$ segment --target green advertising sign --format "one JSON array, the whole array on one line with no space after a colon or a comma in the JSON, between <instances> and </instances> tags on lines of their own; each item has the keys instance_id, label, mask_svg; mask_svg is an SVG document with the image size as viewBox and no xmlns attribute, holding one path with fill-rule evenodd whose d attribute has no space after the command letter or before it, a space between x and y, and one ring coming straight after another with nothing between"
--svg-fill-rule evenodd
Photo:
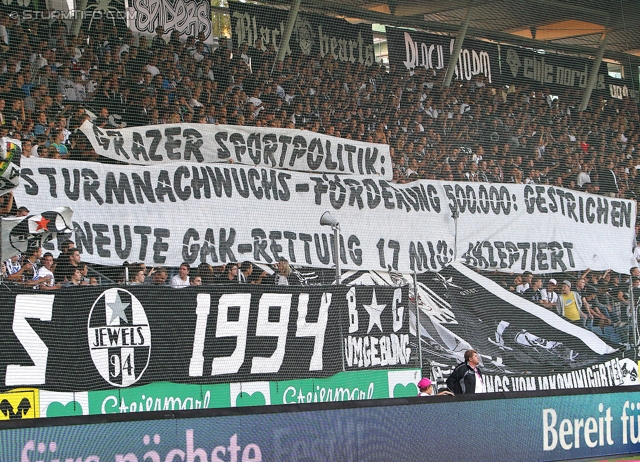
<instances>
[{"instance_id":1,"label":"green advertising sign","mask_svg":"<svg viewBox=\"0 0 640 462\"><path fill-rule=\"evenodd\" d=\"M264 405L355 400L413 396L417 394L416 384L420 377L420 371L416 369L411 370L342 372L328 378L295 380L275 382L255 382L209 385L178 384L167 382L159 382L143 386L101 391L88 391L88 415L101 414L216 408ZM72 415L71 408L51 402L41 413L41 417ZM67 408L71 409L69 413L64 413Z\"/></svg>"},{"instance_id":2,"label":"green advertising sign","mask_svg":"<svg viewBox=\"0 0 640 462\"><path fill-rule=\"evenodd\" d=\"M88 392L89 398L89 414L101 414L158 411L175 410L185 410L230 407L230 384L206 385L178 384L167 382L157 382L145 386L99 391Z\"/></svg>"}]
</instances>

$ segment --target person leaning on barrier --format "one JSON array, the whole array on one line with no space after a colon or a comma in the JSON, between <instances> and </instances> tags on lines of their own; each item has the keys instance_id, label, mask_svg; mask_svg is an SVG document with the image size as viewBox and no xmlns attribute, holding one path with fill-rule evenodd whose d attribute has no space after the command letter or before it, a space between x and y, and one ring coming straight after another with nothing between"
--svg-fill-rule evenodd
<instances>
[{"instance_id":1,"label":"person leaning on barrier","mask_svg":"<svg viewBox=\"0 0 640 462\"><path fill-rule=\"evenodd\" d=\"M526 300L539 304L541 304L542 296L541 291L543 284L542 278L536 276L532 280L530 287L525 290L522 295Z\"/></svg>"},{"instance_id":2,"label":"person leaning on barrier","mask_svg":"<svg viewBox=\"0 0 640 462\"><path fill-rule=\"evenodd\" d=\"M97 278L89 276L89 268L88 264L84 262L80 262L78 265L83 277L82 280L82 285L98 285L98 283Z\"/></svg>"},{"instance_id":3,"label":"person leaning on barrier","mask_svg":"<svg viewBox=\"0 0 640 462\"><path fill-rule=\"evenodd\" d=\"M464 394L486 393L486 387L482 373L479 367L480 359L476 350L467 350L464 355L465 362L459 364L448 377L446 382L448 389L456 395Z\"/></svg>"},{"instance_id":4,"label":"person leaning on barrier","mask_svg":"<svg viewBox=\"0 0 640 462\"><path fill-rule=\"evenodd\" d=\"M178 270L178 274L174 275L171 280L171 286L178 289L190 286L190 282L189 275L190 267L188 263L184 262L180 265Z\"/></svg>"},{"instance_id":5,"label":"person leaning on barrier","mask_svg":"<svg viewBox=\"0 0 640 462\"><path fill-rule=\"evenodd\" d=\"M557 285L557 281L552 278L547 283L547 288L540 291L541 297L540 303L546 308L551 309L555 308L558 300L558 295L555 291Z\"/></svg>"},{"instance_id":6,"label":"person leaning on barrier","mask_svg":"<svg viewBox=\"0 0 640 462\"><path fill-rule=\"evenodd\" d=\"M82 284L83 276L81 270L77 267L75 267L72 271L70 278L66 281L62 283L62 286L65 287L81 286Z\"/></svg>"},{"instance_id":7,"label":"person leaning on barrier","mask_svg":"<svg viewBox=\"0 0 640 462\"><path fill-rule=\"evenodd\" d=\"M567 280L563 280L561 287L561 291L556 306L558 314L564 317L568 320L577 325L583 327L582 319L587 320L589 316L582 311L582 299L578 293L571 290L571 282Z\"/></svg>"},{"instance_id":8,"label":"person leaning on barrier","mask_svg":"<svg viewBox=\"0 0 640 462\"><path fill-rule=\"evenodd\" d=\"M226 277L224 279L224 283L230 283L234 284L239 283L238 274L239 271L237 262L236 263L231 262L226 265L225 269L226 273Z\"/></svg>"},{"instance_id":9,"label":"person leaning on barrier","mask_svg":"<svg viewBox=\"0 0 640 462\"><path fill-rule=\"evenodd\" d=\"M130 281L129 281L131 285L140 285L144 283L145 279L144 269L139 265L129 265L129 277Z\"/></svg>"},{"instance_id":10,"label":"person leaning on barrier","mask_svg":"<svg viewBox=\"0 0 640 462\"><path fill-rule=\"evenodd\" d=\"M254 266L250 261L245 261L240 265L241 279L241 283L261 284L263 279L267 276L267 272L261 268Z\"/></svg>"},{"instance_id":11,"label":"person leaning on barrier","mask_svg":"<svg viewBox=\"0 0 640 462\"><path fill-rule=\"evenodd\" d=\"M422 378L417 384L419 391L418 396L426 397L437 396L433 392L433 384L430 379L426 378ZM445 390L437 394L438 396L445 395L449 395L453 396L452 392L448 390Z\"/></svg>"},{"instance_id":12,"label":"person leaning on barrier","mask_svg":"<svg viewBox=\"0 0 640 462\"><path fill-rule=\"evenodd\" d=\"M166 268L162 267L156 267L145 280L145 284L155 285L158 286L163 286L167 285L166 282L168 278L168 272Z\"/></svg>"},{"instance_id":13,"label":"person leaning on barrier","mask_svg":"<svg viewBox=\"0 0 640 462\"><path fill-rule=\"evenodd\" d=\"M49 251L42 256L41 260L42 266L38 270L38 284L37 288L43 290L53 290L61 287L60 283L56 284L53 272L52 272L54 261L53 256Z\"/></svg>"},{"instance_id":14,"label":"person leaning on barrier","mask_svg":"<svg viewBox=\"0 0 640 462\"><path fill-rule=\"evenodd\" d=\"M296 277L292 275L293 271L288 261L284 258L280 258L277 267L277 271L274 275L274 283L277 285L300 285L300 281Z\"/></svg>"}]
</instances>

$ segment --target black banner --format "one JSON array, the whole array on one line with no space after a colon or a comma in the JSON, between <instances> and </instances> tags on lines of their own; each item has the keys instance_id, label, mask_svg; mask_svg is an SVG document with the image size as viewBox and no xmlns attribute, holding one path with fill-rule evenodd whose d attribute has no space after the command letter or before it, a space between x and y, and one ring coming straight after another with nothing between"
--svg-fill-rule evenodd
<instances>
[{"instance_id":1,"label":"black banner","mask_svg":"<svg viewBox=\"0 0 640 462\"><path fill-rule=\"evenodd\" d=\"M503 82L507 84L511 83L522 85L526 84L534 88L548 88L553 91L559 91L569 89L583 89L587 87L588 77L593 67L593 60L557 54L545 53L539 53L531 49L501 45L502 72ZM602 92L606 90L605 80L608 74L606 63L602 62L598 73L598 77L594 91Z\"/></svg>"},{"instance_id":2,"label":"black banner","mask_svg":"<svg viewBox=\"0 0 640 462\"><path fill-rule=\"evenodd\" d=\"M354 25L343 20L299 11L291 37L287 54L296 53L313 57L331 55L337 61L361 64L368 67L375 63L375 56L373 44L373 35L370 23ZM272 42L277 52L283 36L289 10L285 10L253 5L237 2L229 2L229 6L233 38L236 45L246 41L252 47L257 39L262 39L263 50Z\"/></svg>"},{"instance_id":3,"label":"black banner","mask_svg":"<svg viewBox=\"0 0 640 462\"><path fill-rule=\"evenodd\" d=\"M632 359L633 353L624 346L633 340L629 324L601 329L590 320L583 327L573 324L558 314L555 307L546 308L508 290L479 272L459 263L453 263L438 273L424 273L417 276L418 297L415 297L411 277L370 272L356 272L344 278L343 283L356 285L380 281L398 284L397 277L410 284L410 322L412 334L419 325L421 341L423 370L444 389L444 379L456 365L463 361L466 349L475 349L479 353L488 391L525 391L564 388L588 388L592 386L616 386L624 384L635 384L637 379L637 365ZM418 299L419 319L413 302Z\"/></svg>"},{"instance_id":4,"label":"black banner","mask_svg":"<svg viewBox=\"0 0 640 462\"><path fill-rule=\"evenodd\" d=\"M441 293L446 290L446 296L455 314L456 323L449 326L452 332L468 341L488 358L501 358L500 366L485 360L485 368L496 372L503 369L523 373L530 371L545 373L553 369L571 369L583 367L613 358L616 350L605 341L589 330L576 326L557 314L555 307L549 310L501 287L500 285L463 265L451 265L441 272L440 277L423 275L421 279L426 286Z\"/></svg>"},{"instance_id":5,"label":"black banner","mask_svg":"<svg viewBox=\"0 0 640 462\"><path fill-rule=\"evenodd\" d=\"M46 293L29 290L0 290L0 342L1 346L0 377L2 389L31 386L54 391L87 391L146 384L159 381L199 384L282 380L330 376L348 367L341 357L344 342L351 350L348 369L370 368L417 367L417 355L409 345L409 316L406 308L408 288L307 286L299 287L219 285L179 289L138 286L68 288ZM361 345L357 352L353 352L353 345Z\"/></svg>"},{"instance_id":6,"label":"black banner","mask_svg":"<svg viewBox=\"0 0 640 462\"><path fill-rule=\"evenodd\" d=\"M418 67L440 71L443 77L449 62L454 45L455 37L444 36L387 27L386 32L388 42L389 58L390 63L398 68L413 70ZM500 76L500 70L498 62L498 45L471 39L465 39L454 75L455 80L470 81L477 75L481 74L486 77L488 83L497 83Z\"/></svg>"}]
</instances>

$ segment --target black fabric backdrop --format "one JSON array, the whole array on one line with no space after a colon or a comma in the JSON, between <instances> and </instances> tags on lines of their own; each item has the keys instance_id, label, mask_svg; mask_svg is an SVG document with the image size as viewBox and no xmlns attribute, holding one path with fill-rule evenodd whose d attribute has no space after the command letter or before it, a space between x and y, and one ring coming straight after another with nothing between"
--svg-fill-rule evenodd
<instances>
[{"instance_id":1,"label":"black fabric backdrop","mask_svg":"<svg viewBox=\"0 0 640 462\"><path fill-rule=\"evenodd\" d=\"M419 282L430 289L444 304L450 304L456 321L441 325L468 342L485 356L495 359L501 358L499 365L484 359L484 369L489 372L502 372L546 374L552 372L568 372L617 357L622 359L625 349L619 349L620 345L614 345L584 329L571 325L556 313L555 309L550 311L509 293L506 289L490 286L487 278L477 272L472 279L450 265L440 273L425 273L419 276ZM435 331L430 317L421 315L420 323L433 334L432 338L437 340L441 338ZM606 348L603 342L612 347L609 354L599 354L584 343L591 340L601 348ZM441 343L427 347L437 359L446 349ZM496 342L496 333L501 322L509 323L501 333L503 343ZM528 311L527 307L547 315L546 321ZM510 296L514 297L514 304L507 300ZM574 334L568 331L576 327Z\"/></svg>"},{"instance_id":2,"label":"black fabric backdrop","mask_svg":"<svg viewBox=\"0 0 640 462\"><path fill-rule=\"evenodd\" d=\"M95 328L110 323L109 315L105 316L105 287L77 287L48 292L2 287L0 291L0 385L3 389L30 386L55 391L84 391L113 388L121 385L121 377L113 377L109 384L99 372L114 374L115 366L134 367L135 386L158 381L169 381L179 383L216 383L281 380L329 376L343 370L341 356L343 348L340 325L349 326L346 295L349 287L315 286L288 287L243 285L215 285L173 289L168 287L128 286L115 289L121 303L127 307L122 312L127 321L115 320L127 332L126 343L136 342L137 346L125 347L120 339L108 349L109 357L94 365L89 344L96 344ZM241 295L250 294L250 307L246 330L247 338L244 357L237 373L211 376L212 358L230 356L237 346L237 336L216 337L218 301L222 295ZM259 301L264 294L275 294L285 298L291 294L291 306L286 334L286 344L281 365L275 374L250 373L254 357L270 357L276 349L277 339L270 331L256 337ZM33 362L27 348L33 353L39 351L34 334L16 324L20 317L14 315L17 298L28 303L26 321L48 349L45 380L41 384L30 381L7 383L8 365L33 366ZM316 338L298 336L298 304L301 294L309 294L306 323L316 323L323 294L331 294L325 330L321 370L309 370ZM363 304L371 304L374 290L379 305L386 305L381 314L381 329L384 334L393 332L392 301L396 287L356 287L357 308L360 319L358 331L351 335L367 334L369 318ZM202 375L189 376L189 367L193 350L197 319L196 309L198 294L210 297L210 314L207 318ZM36 305L43 306L43 297L54 297L51 321L34 320ZM144 334L146 327L140 316L132 311L132 294L140 303L147 317L151 340ZM410 364L379 367L385 369L418 367L417 352L413 350ZM271 302L267 322L278 323L280 310ZM404 309L402 328L396 334L409 334L408 310ZM239 309L229 308L228 321L239 321ZM402 301L397 304L407 306L408 290L406 285L402 290ZM126 351L135 351L130 365L125 362ZM370 335L381 334L376 325ZM149 350L150 356L148 367L143 371ZM104 343L108 344L108 336L104 336ZM342 335L347 336L346 326Z\"/></svg>"},{"instance_id":3,"label":"black fabric backdrop","mask_svg":"<svg viewBox=\"0 0 640 462\"><path fill-rule=\"evenodd\" d=\"M390 64L395 65L398 69L427 66L438 70L439 79L444 77L451 55L451 42L454 37L438 35L387 27L386 32L388 42L389 58ZM470 39L465 39L462 50L462 55L466 49L469 53L469 57L473 57L473 51L477 56L484 52L489 56L491 83L496 84L500 82L500 71L497 44ZM409 35L414 45L413 52L407 44L405 33ZM436 46L431 52L431 61L428 60L428 53L432 45ZM439 62L437 47L441 47L442 51ZM470 62L472 68L466 68L473 70L473 58ZM469 79L459 77L458 80L464 81ZM405 62L413 63L408 66ZM458 69L461 65L459 60ZM443 66L438 69L439 64Z\"/></svg>"},{"instance_id":4,"label":"black fabric backdrop","mask_svg":"<svg viewBox=\"0 0 640 462\"><path fill-rule=\"evenodd\" d=\"M375 64L375 58L373 52L373 33L370 24L351 24L344 20L300 11L291 37L289 46L293 54L306 54L317 59L322 50L323 57L329 49L334 49L338 53L338 48L349 49L348 41L357 42L352 53L348 50L349 57L353 56L355 63L361 62L367 66ZM237 2L229 2L229 6L234 46L238 46L241 41L246 41L250 47L257 38L262 38L265 46L273 39L275 30L275 45L279 45L288 16L289 10L253 5ZM242 31L239 30L238 21L242 21ZM362 40L358 42L359 33ZM343 62L349 59L338 59ZM367 58L365 63L365 54Z\"/></svg>"}]
</instances>

